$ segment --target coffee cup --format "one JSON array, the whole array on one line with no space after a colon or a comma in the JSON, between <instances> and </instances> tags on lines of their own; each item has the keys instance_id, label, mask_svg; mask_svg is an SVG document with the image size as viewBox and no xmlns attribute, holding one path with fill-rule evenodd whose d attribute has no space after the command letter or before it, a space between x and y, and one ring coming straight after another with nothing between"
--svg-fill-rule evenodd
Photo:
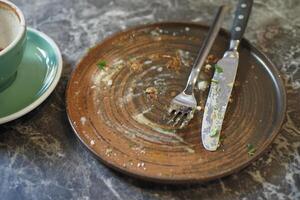
<instances>
[{"instance_id":1,"label":"coffee cup","mask_svg":"<svg viewBox=\"0 0 300 200\"><path fill-rule=\"evenodd\" d=\"M15 79L17 75L17 71L23 56L25 50L26 42L26 26L24 16L20 9L12 3L8 1L4 0L0 0L0 92L11 85Z\"/></svg>"}]
</instances>

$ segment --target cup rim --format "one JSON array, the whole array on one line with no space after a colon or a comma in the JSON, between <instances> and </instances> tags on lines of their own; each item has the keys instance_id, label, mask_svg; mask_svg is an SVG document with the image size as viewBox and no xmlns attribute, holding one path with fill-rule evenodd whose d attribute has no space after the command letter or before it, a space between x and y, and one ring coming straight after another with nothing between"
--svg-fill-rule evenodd
<instances>
[{"instance_id":1,"label":"cup rim","mask_svg":"<svg viewBox=\"0 0 300 200\"><path fill-rule=\"evenodd\" d=\"M25 19L23 14L22 12L16 5L9 1L5 0L0 0L0 4L4 4L10 8L17 16L19 18L20 24L21 29L13 41L6 47L1 51L0 52L0 56L4 55L5 54L9 51L15 46L17 45L17 44L22 38L25 33L26 29Z\"/></svg>"}]
</instances>

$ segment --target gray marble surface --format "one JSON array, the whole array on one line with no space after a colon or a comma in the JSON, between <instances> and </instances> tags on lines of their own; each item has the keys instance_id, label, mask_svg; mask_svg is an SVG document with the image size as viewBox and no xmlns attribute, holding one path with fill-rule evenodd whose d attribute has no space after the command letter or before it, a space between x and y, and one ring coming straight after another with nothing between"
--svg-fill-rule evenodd
<instances>
[{"instance_id":1,"label":"gray marble surface","mask_svg":"<svg viewBox=\"0 0 300 200\"><path fill-rule=\"evenodd\" d=\"M278 136L267 154L240 172L225 178L204 184L179 186L159 185L136 180L110 170L104 166L87 151L75 137L66 117L64 98L65 87L72 70L88 48L113 33L134 25L160 21L181 21L210 22L220 1L216 0L115 0L13 0L24 12L29 26L36 28L48 34L57 42L62 52L64 60L63 76L53 94L40 106L32 112L18 120L0 126L0 199L36 199L40 200L49 199L97 199L128 200L143 199L147 200L158 199L168 200L189 199L259 199L300 199L300 42L300 0L255 0L253 11L245 37L268 55L271 59L285 75L288 101L288 111L286 115L286 120ZM224 27L228 29L233 16L227 16ZM228 1L232 8L237 1Z\"/></svg>"}]
</instances>

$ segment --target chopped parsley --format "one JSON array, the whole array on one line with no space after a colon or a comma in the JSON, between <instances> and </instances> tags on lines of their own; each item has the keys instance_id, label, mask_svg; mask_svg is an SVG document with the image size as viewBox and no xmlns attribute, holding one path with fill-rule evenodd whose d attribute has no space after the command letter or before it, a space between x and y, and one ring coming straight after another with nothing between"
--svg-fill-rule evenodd
<instances>
[{"instance_id":1,"label":"chopped parsley","mask_svg":"<svg viewBox=\"0 0 300 200\"><path fill-rule=\"evenodd\" d=\"M219 138L220 143L223 143L226 137L225 135L220 135L220 140Z\"/></svg>"},{"instance_id":2,"label":"chopped parsley","mask_svg":"<svg viewBox=\"0 0 300 200\"><path fill-rule=\"evenodd\" d=\"M97 66L100 70L104 70L104 69L106 66L106 61L105 60L101 60L103 61L99 61L97 64Z\"/></svg>"},{"instance_id":3,"label":"chopped parsley","mask_svg":"<svg viewBox=\"0 0 300 200\"><path fill-rule=\"evenodd\" d=\"M215 65L214 66L217 73L222 73L223 72L223 68L219 66L217 64Z\"/></svg>"},{"instance_id":4,"label":"chopped parsley","mask_svg":"<svg viewBox=\"0 0 300 200\"><path fill-rule=\"evenodd\" d=\"M129 145L130 149L131 148L135 147L135 145L131 143Z\"/></svg>"},{"instance_id":5,"label":"chopped parsley","mask_svg":"<svg viewBox=\"0 0 300 200\"><path fill-rule=\"evenodd\" d=\"M211 79L211 82L217 84L220 82L217 80Z\"/></svg>"},{"instance_id":6,"label":"chopped parsley","mask_svg":"<svg viewBox=\"0 0 300 200\"><path fill-rule=\"evenodd\" d=\"M251 144L247 144L248 155L251 156L253 156L255 153L256 152L256 148Z\"/></svg>"},{"instance_id":7,"label":"chopped parsley","mask_svg":"<svg viewBox=\"0 0 300 200\"><path fill-rule=\"evenodd\" d=\"M216 136L219 132L217 129L213 129L210 133L211 138L212 137Z\"/></svg>"},{"instance_id":8,"label":"chopped parsley","mask_svg":"<svg viewBox=\"0 0 300 200\"><path fill-rule=\"evenodd\" d=\"M225 135L220 135L220 137L218 143L218 147L222 146L224 141L226 137ZM224 149L223 150L224 152Z\"/></svg>"}]
</instances>

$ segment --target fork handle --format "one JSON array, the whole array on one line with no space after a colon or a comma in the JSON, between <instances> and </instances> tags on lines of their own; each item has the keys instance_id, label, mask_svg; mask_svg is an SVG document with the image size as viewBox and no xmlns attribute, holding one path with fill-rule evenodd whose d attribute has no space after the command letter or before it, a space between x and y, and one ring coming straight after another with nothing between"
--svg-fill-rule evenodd
<instances>
[{"instance_id":1,"label":"fork handle","mask_svg":"<svg viewBox=\"0 0 300 200\"><path fill-rule=\"evenodd\" d=\"M193 94L194 88L198 78L198 76L205 61L210 51L214 41L216 38L219 31L221 27L221 24L224 18L224 15L226 11L227 10L225 5L221 6L220 7L209 30L208 34L205 39L198 53L191 72L189 76L188 81L186 87L184 90L185 94L191 95Z\"/></svg>"}]
</instances>

